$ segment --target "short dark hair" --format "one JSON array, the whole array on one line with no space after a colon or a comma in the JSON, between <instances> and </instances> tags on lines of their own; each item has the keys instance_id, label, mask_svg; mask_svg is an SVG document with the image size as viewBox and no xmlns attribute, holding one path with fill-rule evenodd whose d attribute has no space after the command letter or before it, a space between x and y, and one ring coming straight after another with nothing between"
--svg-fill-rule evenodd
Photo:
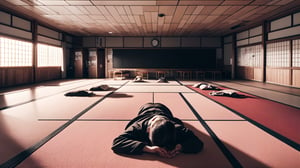
<instances>
[{"instance_id":1,"label":"short dark hair","mask_svg":"<svg viewBox=\"0 0 300 168\"><path fill-rule=\"evenodd\" d=\"M167 119L163 118L165 119L161 119L154 124L151 130L152 131L151 136L151 140L153 145L165 148L168 150L171 150L175 148L176 144L176 133L174 123L173 123Z\"/></svg>"}]
</instances>

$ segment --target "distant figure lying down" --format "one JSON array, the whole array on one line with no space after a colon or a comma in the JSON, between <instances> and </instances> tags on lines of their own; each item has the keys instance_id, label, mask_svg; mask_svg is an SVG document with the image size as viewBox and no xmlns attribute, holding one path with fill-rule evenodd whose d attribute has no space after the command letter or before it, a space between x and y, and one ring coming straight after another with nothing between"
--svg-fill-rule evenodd
<instances>
[{"instance_id":1,"label":"distant figure lying down","mask_svg":"<svg viewBox=\"0 0 300 168\"><path fill-rule=\"evenodd\" d=\"M133 82L144 82L143 78L141 77L143 76L136 76L133 80Z\"/></svg>"},{"instance_id":2,"label":"distant figure lying down","mask_svg":"<svg viewBox=\"0 0 300 168\"><path fill-rule=\"evenodd\" d=\"M92 91L105 91L109 89L109 86L105 84L101 85L98 86L94 87L93 87L88 90Z\"/></svg>"},{"instance_id":3,"label":"distant figure lying down","mask_svg":"<svg viewBox=\"0 0 300 168\"><path fill-rule=\"evenodd\" d=\"M116 153L121 154L127 154L136 155L144 153L151 153L156 154L162 157L171 158L175 156L180 153L197 153L201 151L203 147L203 143L192 131L185 127L182 121L174 117L169 109L165 105L158 103L148 103L143 105L138 113L138 115L129 122L125 128L125 132L120 135L113 140L112 150Z\"/></svg>"},{"instance_id":4,"label":"distant figure lying down","mask_svg":"<svg viewBox=\"0 0 300 168\"><path fill-rule=\"evenodd\" d=\"M66 96L73 96L86 97L90 97L96 95L92 92L83 90L78 90L80 91L73 91L63 94Z\"/></svg>"},{"instance_id":5,"label":"distant figure lying down","mask_svg":"<svg viewBox=\"0 0 300 168\"><path fill-rule=\"evenodd\" d=\"M210 95L213 96L224 96L238 98L246 98L247 96L237 93L237 91L229 89L224 89L226 90L216 91L210 92Z\"/></svg>"},{"instance_id":6,"label":"distant figure lying down","mask_svg":"<svg viewBox=\"0 0 300 168\"><path fill-rule=\"evenodd\" d=\"M222 90L216 86L210 84L204 83L196 83L198 84L194 84L193 87L202 89L203 90Z\"/></svg>"},{"instance_id":7,"label":"distant figure lying down","mask_svg":"<svg viewBox=\"0 0 300 168\"><path fill-rule=\"evenodd\" d=\"M168 81L165 77L161 77L156 81L159 83L168 83Z\"/></svg>"}]
</instances>

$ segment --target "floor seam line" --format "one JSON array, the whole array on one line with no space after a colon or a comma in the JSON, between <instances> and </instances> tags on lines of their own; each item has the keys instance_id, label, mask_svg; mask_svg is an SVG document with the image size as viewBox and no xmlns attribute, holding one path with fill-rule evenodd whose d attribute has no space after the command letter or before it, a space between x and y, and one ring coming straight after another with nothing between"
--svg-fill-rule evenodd
<instances>
[{"instance_id":1,"label":"floor seam line","mask_svg":"<svg viewBox=\"0 0 300 168\"><path fill-rule=\"evenodd\" d=\"M217 145L224 155L226 157L233 167L238 168L242 168L243 166L241 164L230 151L218 137L203 119L190 103L184 96L182 93L179 93L182 98L190 109L194 114L198 120L205 129L209 134L213 140Z\"/></svg>"},{"instance_id":2,"label":"floor seam line","mask_svg":"<svg viewBox=\"0 0 300 168\"><path fill-rule=\"evenodd\" d=\"M16 155L2 164L1 163L0 167L6 167L10 168L11 167L15 167L25 160L26 159L33 153L49 141L78 119L83 115L86 113L95 106L101 102L106 98L116 92L115 91L110 92L102 97L98 100L77 114L71 119L69 120L51 133L49 135L42 139L38 142L37 143ZM128 83L128 80L127 82L120 86L120 88Z\"/></svg>"}]
</instances>

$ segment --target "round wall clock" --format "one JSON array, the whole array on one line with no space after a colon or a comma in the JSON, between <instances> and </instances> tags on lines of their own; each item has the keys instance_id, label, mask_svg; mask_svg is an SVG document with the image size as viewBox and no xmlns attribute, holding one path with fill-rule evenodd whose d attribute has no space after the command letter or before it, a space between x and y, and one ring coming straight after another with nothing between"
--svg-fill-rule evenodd
<instances>
[{"instance_id":1,"label":"round wall clock","mask_svg":"<svg viewBox=\"0 0 300 168\"><path fill-rule=\"evenodd\" d=\"M159 46L159 40L157 39L152 39L151 44L154 48L155 47Z\"/></svg>"}]
</instances>

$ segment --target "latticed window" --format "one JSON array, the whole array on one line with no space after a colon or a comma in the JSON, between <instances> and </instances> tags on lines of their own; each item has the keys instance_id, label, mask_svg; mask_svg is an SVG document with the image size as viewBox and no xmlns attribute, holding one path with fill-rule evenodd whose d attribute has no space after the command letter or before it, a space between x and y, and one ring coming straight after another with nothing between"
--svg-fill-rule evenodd
<instances>
[{"instance_id":1,"label":"latticed window","mask_svg":"<svg viewBox=\"0 0 300 168\"><path fill-rule=\"evenodd\" d=\"M243 47L238 49L238 65L241 66L257 67L261 67L262 66L263 54L263 49L262 45L254 45L256 46Z\"/></svg>"},{"instance_id":2,"label":"latticed window","mask_svg":"<svg viewBox=\"0 0 300 168\"><path fill-rule=\"evenodd\" d=\"M292 64L293 62L292 66L295 67L300 67L300 40L294 40L293 43L293 49L292 54L293 52L292 60Z\"/></svg>"},{"instance_id":3,"label":"latticed window","mask_svg":"<svg viewBox=\"0 0 300 168\"><path fill-rule=\"evenodd\" d=\"M280 42L268 44L267 47L267 58L266 62L268 67L290 67L290 41L283 41L285 42Z\"/></svg>"},{"instance_id":4,"label":"latticed window","mask_svg":"<svg viewBox=\"0 0 300 168\"><path fill-rule=\"evenodd\" d=\"M32 66L32 64L33 58L32 60L33 52L33 47L32 43L18 40L11 39L3 37L0 37L0 66L3 67L13 67L28 66Z\"/></svg>"},{"instance_id":5,"label":"latticed window","mask_svg":"<svg viewBox=\"0 0 300 168\"><path fill-rule=\"evenodd\" d=\"M57 47L43 44L38 44L37 61L38 59L38 67L55 66L61 66L62 68L63 62L63 50L61 47Z\"/></svg>"}]
</instances>

